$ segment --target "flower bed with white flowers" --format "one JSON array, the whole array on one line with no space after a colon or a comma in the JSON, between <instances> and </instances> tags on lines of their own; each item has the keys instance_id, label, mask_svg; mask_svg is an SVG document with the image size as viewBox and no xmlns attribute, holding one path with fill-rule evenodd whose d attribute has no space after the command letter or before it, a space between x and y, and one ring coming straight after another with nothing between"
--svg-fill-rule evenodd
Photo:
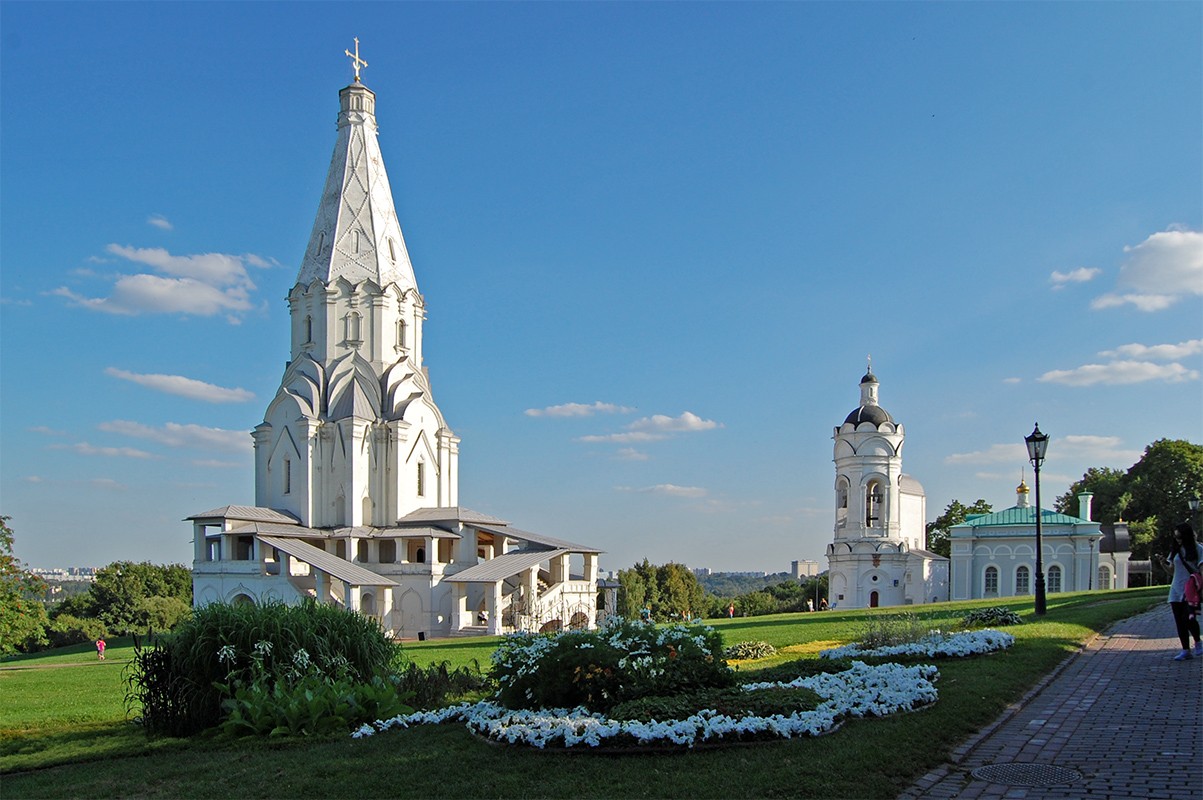
<instances>
[{"instance_id":1,"label":"flower bed with white flowers","mask_svg":"<svg viewBox=\"0 0 1203 800\"><path fill-rule=\"evenodd\" d=\"M582 709L513 710L489 701L400 716L364 725L352 734L356 739L395 728L463 720L472 732L491 741L540 748L694 747L700 745L815 736L831 731L846 717L886 716L901 711L911 711L934 702L938 698L934 684L939 671L931 665L905 666L894 664L869 665L854 661L851 668L842 672L809 676L786 683L751 684L744 687L749 692L773 687L808 688L824 699L816 709L787 715L728 717L711 710L701 710L685 719L662 722L620 721Z\"/></svg>"},{"instance_id":2,"label":"flower bed with white flowers","mask_svg":"<svg viewBox=\"0 0 1203 800\"><path fill-rule=\"evenodd\" d=\"M985 630L948 633L933 631L916 642L868 649L864 649L857 643L820 651L820 657L831 659L902 656L941 657L962 657L989 653L1013 646L1015 638L1010 634L990 629Z\"/></svg>"}]
</instances>

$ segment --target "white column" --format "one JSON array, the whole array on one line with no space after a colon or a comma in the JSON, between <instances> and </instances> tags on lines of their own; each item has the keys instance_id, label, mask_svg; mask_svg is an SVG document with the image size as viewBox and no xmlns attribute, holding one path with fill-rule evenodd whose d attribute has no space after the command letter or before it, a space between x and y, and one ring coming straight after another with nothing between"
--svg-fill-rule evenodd
<instances>
[{"instance_id":1,"label":"white column","mask_svg":"<svg viewBox=\"0 0 1203 800\"><path fill-rule=\"evenodd\" d=\"M487 608L489 613L488 626L488 633L492 635L499 635L502 631L501 617L502 597L502 591L503 583L500 580L492 585L491 591L487 596Z\"/></svg>"}]
</instances>

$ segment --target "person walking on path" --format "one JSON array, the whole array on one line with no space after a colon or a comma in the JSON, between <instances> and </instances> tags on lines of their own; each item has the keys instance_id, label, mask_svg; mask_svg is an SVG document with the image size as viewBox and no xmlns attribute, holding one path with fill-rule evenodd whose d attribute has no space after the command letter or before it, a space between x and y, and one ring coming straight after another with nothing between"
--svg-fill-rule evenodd
<instances>
[{"instance_id":1,"label":"person walking on path","mask_svg":"<svg viewBox=\"0 0 1203 800\"><path fill-rule=\"evenodd\" d=\"M1193 573L1198 572L1203 561L1203 546L1197 542L1195 532L1190 524L1184 522L1174 528L1175 545L1168 558L1164 559L1167 566L1174 571L1168 597L1182 651L1172 659L1178 661L1190 660L1194 655L1203 656L1203 642L1200 637L1200 626L1196 613L1186 597L1186 583ZM1195 643L1193 654L1190 648L1190 639L1192 635Z\"/></svg>"},{"instance_id":2,"label":"person walking on path","mask_svg":"<svg viewBox=\"0 0 1203 800\"><path fill-rule=\"evenodd\" d=\"M98 654L98 660L105 660L105 656L106 642L102 637L97 639L96 646Z\"/></svg>"}]
</instances>

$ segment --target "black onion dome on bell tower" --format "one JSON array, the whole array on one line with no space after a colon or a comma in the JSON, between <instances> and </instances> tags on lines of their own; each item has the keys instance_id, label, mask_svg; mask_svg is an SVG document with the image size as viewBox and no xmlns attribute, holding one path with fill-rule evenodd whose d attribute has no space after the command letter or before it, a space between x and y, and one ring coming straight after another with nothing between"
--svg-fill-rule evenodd
<instances>
[{"instance_id":1,"label":"black onion dome on bell tower","mask_svg":"<svg viewBox=\"0 0 1203 800\"><path fill-rule=\"evenodd\" d=\"M884 423L893 423L892 416L884 409L879 406L874 405L868 406L861 406L851 412L845 419L845 424L850 423L857 425L864 422L871 422L877 425Z\"/></svg>"},{"instance_id":2,"label":"black onion dome on bell tower","mask_svg":"<svg viewBox=\"0 0 1203 800\"><path fill-rule=\"evenodd\" d=\"M877 403L878 381L870 368L860 381L861 397L861 404L846 417L844 424L858 425L865 422L870 422L877 426L886 423L894 423L892 416Z\"/></svg>"}]
</instances>

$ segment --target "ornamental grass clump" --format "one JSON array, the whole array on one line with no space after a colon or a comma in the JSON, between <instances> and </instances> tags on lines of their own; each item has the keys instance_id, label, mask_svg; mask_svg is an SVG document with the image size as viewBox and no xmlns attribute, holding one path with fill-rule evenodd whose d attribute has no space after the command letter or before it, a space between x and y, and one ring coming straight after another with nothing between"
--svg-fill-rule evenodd
<instances>
[{"instance_id":1,"label":"ornamental grass clump","mask_svg":"<svg viewBox=\"0 0 1203 800\"><path fill-rule=\"evenodd\" d=\"M905 612L904 613L870 617L866 622L858 643L861 649L869 650L918 642L931 632L926 622L913 613Z\"/></svg>"},{"instance_id":2,"label":"ornamental grass clump","mask_svg":"<svg viewBox=\"0 0 1203 800\"><path fill-rule=\"evenodd\" d=\"M638 621L616 620L595 631L571 631L549 634L516 634L505 637L494 653L492 675L498 686L496 697L503 706L514 709L563 708L583 707L596 712L607 712L618 703L649 696L668 696L688 690L735 685L734 673L725 662L720 634L708 626L679 624L665 627Z\"/></svg>"},{"instance_id":3,"label":"ornamental grass clump","mask_svg":"<svg viewBox=\"0 0 1203 800\"><path fill-rule=\"evenodd\" d=\"M1009 626L1021 624L1022 620L1016 612L1007 607L995 606L968 611L963 615L960 625L964 628Z\"/></svg>"},{"instance_id":4,"label":"ornamental grass clump","mask_svg":"<svg viewBox=\"0 0 1203 800\"><path fill-rule=\"evenodd\" d=\"M774 646L764 641L749 641L745 642L739 642L725 648L724 652L726 659L741 660L747 660L765 658L775 655L777 651Z\"/></svg>"}]
</instances>

